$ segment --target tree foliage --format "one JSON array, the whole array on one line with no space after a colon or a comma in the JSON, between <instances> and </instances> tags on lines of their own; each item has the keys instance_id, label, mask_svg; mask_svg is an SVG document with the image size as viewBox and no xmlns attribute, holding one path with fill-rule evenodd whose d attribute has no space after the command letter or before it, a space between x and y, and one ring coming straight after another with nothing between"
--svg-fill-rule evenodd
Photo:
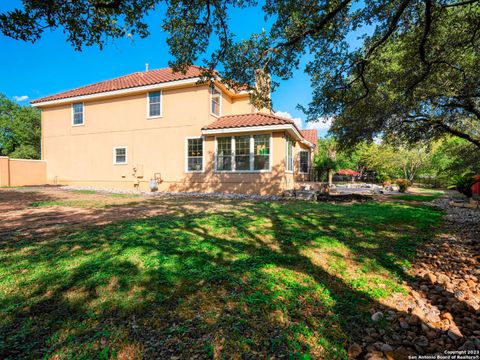
<instances>
[{"instance_id":1,"label":"tree foliage","mask_svg":"<svg viewBox=\"0 0 480 360\"><path fill-rule=\"evenodd\" d=\"M0 93L0 156L8 156L16 158L39 159L40 154L41 131L40 126L40 113L37 109L26 106L22 106L10 100L4 95Z\"/></svg>"},{"instance_id":2,"label":"tree foliage","mask_svg":"<svg viewBox=\"0 0 480 360\"><path fill-rule=\"evenodd\" d=\"M392 35L389 39L370 61L367 68L355 68L340 78L331 78L321 86L326 96L319 104L312 104L312 112L319 105L323 111L335 113L336 117L332 130L346 145L355 144L363 140L369 140L378 135L394 142L415 142L436 139L448 134L463 138L480 148L480 79L479 56L480 44L478 36L480 29L480 7L476 5L465 7L440 7L429 1L424 2L423 26L416 29L406 28L398 34ZM352 78L362 80L354 82Z\"/></svg>"},{"instance_id":3,"label":"tree foliage","mask_svg":"<svg viewBox=\"0 0 480 360\"><path fill-rule=\"evenodd\" d=\"M158 0L97 0L55 1L22 0L23 7L0 14L0 31L6 36L33 42L39 39L47 28L62 28L68 40L77 49L96 44L102 47L111 39L135 36L145 37L150 33L145 20L150 11L165 9L162 27L168 34L167 43L175 60L170 64L178 71L195 62L210 49L212 39L217 38L216 46L206 64L205 76L214 76L213 68L220 68L222 77L232 85L239 83L248 84L254 91L255 102L261 107L272 104L264 89L254 89L254 80L260 74L272 77L271 89L278 85L278 80L290 78L305 54L311 55L305 71L310 75L313 93L312 100L304 109L310 121L316 121L323 116L334 116L333 132L344 146L352 146L364 140L371 141L377 134L389 139L413 142L438 138L445 134L457 135L480 148L480 85L479 68L480 4L478 0L338 0L301 1L297 0L265 0L262 9L271 26L247 39L237 40L229 26L229 17L231 9L258 6L256 0L172 0L165 2ZM354 32L364 33L360 48L352 48L348 41ZM374 26L373 32L364 30Z\"/></svg>"},{"instance_id":4,"label":"tree foliage","mask_svg":"<svg viewBox=\"0 0 480 360\"><path fill-rule=\"evenodd\" d=\"M480 174L480 154L474 146L465 140L454 137L447 137L447 138L437 142L432 147L431 154L428 159L420 174L420 182L429 182L436 186L448 186L455 185L460 178L470 177L475 174Z\"/></svg>"},{"instance_id":5,"label":"tree foliage","mask_svg":"<svg viewBox=\"0 0 480 360\"><path fill-rule=\"evenodd\" d=\"M451 136L431 143L426 146L410 146L406 144L396 145L385 143L372 143L362 142L354 148L342 149L339 145L338 140L331 138L319 139L318 153L315 157L315 167L318 179L324 181L330 170L335 172L341 169L352 169L357 171L367 178L374 177L377 182L393 182L398 179L403 179L408 183L420 183L428 186L445 188L451 186L455 187L460 183L472 182L472 175L480 175L480 154L474 145L465 140ZM335 153L334 161L329 155L333 149Z\"/></svg>"}]
</instances>

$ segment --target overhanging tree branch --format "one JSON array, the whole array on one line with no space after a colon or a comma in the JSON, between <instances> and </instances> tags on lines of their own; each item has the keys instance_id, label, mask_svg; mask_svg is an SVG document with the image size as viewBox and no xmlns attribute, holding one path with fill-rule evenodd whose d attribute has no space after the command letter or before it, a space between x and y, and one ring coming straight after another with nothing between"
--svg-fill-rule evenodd
<instances>
[{"instance_id":1,"label":"overhanging tree branch","mask_svg":"<svg viewBox=\"0 0 480 360\"><path fill-rule=\"evenodd\" d=\"M479 2L479 0L468 0L470 1L465 1L449 4L442 6L444 8L449 8L461 6L470 5Z\"/></svg>"},{"instance_id":2,"label":"overhanging tree branch","mask_svg":"<svg viewBox=\"0 0 480 360\"><path fill-rule=\"evenodd\" d=\"M471 143L480 148L480 139L477 139L468 134L454 128L450 126L439 120L432 119L431 117L425 115L423 116L410 116L411 120L404 119L403 122L407 123L414 124L418 121L421 121L433 128L441 128L445 132L463 139Z\"/></svg>"}]
</instances>

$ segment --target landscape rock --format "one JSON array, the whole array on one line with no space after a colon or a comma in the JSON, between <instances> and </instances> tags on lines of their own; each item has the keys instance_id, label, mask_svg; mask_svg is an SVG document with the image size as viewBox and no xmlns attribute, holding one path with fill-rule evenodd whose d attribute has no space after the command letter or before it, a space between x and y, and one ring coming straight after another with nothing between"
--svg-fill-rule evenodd
<instances>
[{"instance_id":1,"label":"landscape rock","mask_svg":"<svg viewBox=\"0 0 480 360\"><path fill-rule=\"evenodd\" d=\"M443 354L445 350L480 350L480 323L478 319L480 308L480 209L469 209L448 206L449 198L440 198L429 204L443 210L445 223L434 238L419 245L416 256L409 271L414 280L407 280L402 283L409 291L407 295L399 293L393 294L388 300L389 307L376 307L376 311L372 316L373 326L357 340L369 345L362 354L366 354L363 359L408 359L408 355Z\"/></svg>"},{"instance_id":2,"label":"landscape rock","mask_svg":"<svg viewBox=\"0 0 480 360\"><path fill-rule=\"evenodd\" d=\"M383 312L377 311L379 312L374 313L371 317L372 321L377 322L381 321L384 317L384 316Z\"/></svg>"},{"instance_id":3,"label":"landscape rock","mask_svg":"<svg viewBox=\"0 0 480 360\"><path fill-rule=\"evenodd\" d=\"M454 341L460 340L459 339L463 336L460 331L455 325L448 330L447 335Z\"/></svg>"},{"instance_id":4,"label":"landscape rock","mask_svg":"<svg viewBox=\"0 0 480 360\"><path fill-rule=\"evenodd\" d=\"M356 359L363 351L362 347L358 344L356 343L354 343L350 345L347 352L348 354L349 359Z\"/></svg>"}]
</instances>

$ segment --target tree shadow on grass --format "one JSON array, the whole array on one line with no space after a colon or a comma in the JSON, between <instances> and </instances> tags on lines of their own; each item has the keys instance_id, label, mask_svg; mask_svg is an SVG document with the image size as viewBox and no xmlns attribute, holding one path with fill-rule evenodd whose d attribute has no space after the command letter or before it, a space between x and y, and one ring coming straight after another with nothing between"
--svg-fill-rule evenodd
<instances>
[{"instance_id":1,"label":"tree shadow on grass","mask_svg":"<svg viewBox=\"0 0 480 360\"><path fill-rule=\"evenodd\" d=\"M8 249L8 256L1 259L6 269L1 273L0 282L6 290L0 300L0 307L3 317L0 321L0 356L4 358L35 358L57 354L67 358L117 356L133 346L146 358L167 358L171 356L207 358L264 358L275 356L326 358L346 358L345 345L355 339L371 323L369 309L379 304L374 282L367 276L364 285L334 271L322 261L333 248L348 251L350 264L375 261L383 274L409 280L401 263L404 254L396 254L398 245L408 253L412 246L410 237L394 236L399 227L419 242L435 221L425 221L425 215L435 216L421 207L413 211L402 205L363 205L345 206L308 204L244 203L223 210L192 212L188 206L178 205L174 213L154 218L127 221L60 235L37 242L26 240L2 245L0 253Z\"/></svg>"}]
</instances>

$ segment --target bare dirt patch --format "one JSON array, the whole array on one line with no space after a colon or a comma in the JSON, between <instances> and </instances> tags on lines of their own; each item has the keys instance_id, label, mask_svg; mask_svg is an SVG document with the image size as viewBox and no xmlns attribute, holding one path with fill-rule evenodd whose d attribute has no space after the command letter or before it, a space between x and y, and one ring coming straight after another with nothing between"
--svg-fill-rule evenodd
<instances>
[{"instance_id":1,"label":"bare dirt patch","mask_svg":"<svg viewBox=\"0 0 480 360\"><path fill-rule=\"evenodd\" d=\"M54 232L94 225L103 225L117 221L156 216L175 213L202 212L208 209L224 207L230 201L224 201L216 205L212 202L199 198L157 197L153 198L139 195L120 197L106 193L87 193L63 190L55 187L37 187L31 188L0 189L0 238L6 240L13 236L34 236L50 234Z\"/></svg>"}]
</instances>

